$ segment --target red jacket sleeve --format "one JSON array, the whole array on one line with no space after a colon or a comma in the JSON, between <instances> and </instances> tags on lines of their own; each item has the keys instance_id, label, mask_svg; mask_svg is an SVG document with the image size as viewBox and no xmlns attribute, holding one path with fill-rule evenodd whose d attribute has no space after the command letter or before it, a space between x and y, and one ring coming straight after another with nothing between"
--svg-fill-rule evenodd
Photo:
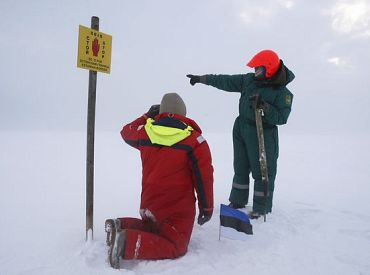
<instances>
[{"instance_id":1,"label":"red jacket sleeve","mask_svg":"<svg viewBox=\"0 0 370 275\"><path fill-rule=\"evenodd\" d=\"M214 206L213 195L213 170L211 153L208 144L202 136L198 136L197 140L197 144L193 150L192 162L194 175L195 179L195 189L197 194L199 211L202 211L212 215Z\"/></svg>"},{"instance_id":2,"label":"red jacket sleeve","mask_svg":"<svg viewBox=\"0 0 370 275\"><path fill-rule=\"evenodd\" d=\"M125 125L121 131L121 135L124 141L131 146L135 148L138 148L140 132L141 128L143 128L145 124L147 119L145 115L144 115Z\"/></svg>"}]
</instances>

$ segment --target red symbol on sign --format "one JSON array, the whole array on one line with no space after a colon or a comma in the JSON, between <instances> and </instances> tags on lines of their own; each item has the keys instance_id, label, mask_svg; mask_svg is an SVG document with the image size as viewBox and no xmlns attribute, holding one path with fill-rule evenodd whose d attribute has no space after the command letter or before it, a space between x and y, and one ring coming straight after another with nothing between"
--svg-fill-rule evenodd
<instances>
[{"instance_id":1,"label":"red symbol on sign","mask_svg":"<svg viewBox=\"0 0 370 275\"><path fill-rule=\"evenodd\" d=\"M99 41L96 37L92 43L92 46L93 56L98 56L98 54L100 47Z\"/></svg>"}]
</instances>

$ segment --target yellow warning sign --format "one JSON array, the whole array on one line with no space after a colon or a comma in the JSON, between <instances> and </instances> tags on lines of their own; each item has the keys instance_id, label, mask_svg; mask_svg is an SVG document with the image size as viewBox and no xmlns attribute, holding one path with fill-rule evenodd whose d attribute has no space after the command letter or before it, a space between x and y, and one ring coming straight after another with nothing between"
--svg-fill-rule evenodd
<instances>
[{"instance_id":1,"label":"yellow warning sign","mask_svg":"<svg viewBox=\"0 0 370 275\"><path fill-rule=\"evenodd\" d=\"M77 67L90 70L106 73L110 73L111 67L111 54L112 36L80 25L79 29L78 50Z\"/></svg>"}]
</instances>

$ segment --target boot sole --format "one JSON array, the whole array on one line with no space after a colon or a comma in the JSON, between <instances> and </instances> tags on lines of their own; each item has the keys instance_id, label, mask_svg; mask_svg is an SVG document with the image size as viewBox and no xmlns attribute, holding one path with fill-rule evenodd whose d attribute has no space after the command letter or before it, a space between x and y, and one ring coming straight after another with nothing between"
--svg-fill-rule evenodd
<instances>
[{"instance_id":1,"label":"boot sole","mask_svg":"<svg viewBox=\"0 0 370 275\"><path fill-rule=\"evenodd\" d=\"M113 242L112 243L111 236L112 232L115 232L116 230L115 224L113 219L109 219L105 221L105 232L107 233L106 240L106 245L110 247Z\"/></svg>"},{"instance_id":2,"label":"boot sole","mask_svg":"<svg viewBox=\"0 0 370 275\"><path fill-rule=\"evenodd\" d=\"M110 264L112 268L116 269L120 269L120 259L122 256L124 252L125 238L125 231L120 231L115 234L114 235L114 242L112 246L111 247L110 260Z\"/></svg>"},{"instance_id":3,"label":"boot sole","mask_svg":"<svg viewBox=\"0 0 370 275\"><path fill-rule=\"evenodd\" d=\"M116 233L115 230L109 233L110 235L110 240L111 244L109 246L108 255L108 259L111 266L113 267L113 260L112 260L115 241L116 237Z\"/></svg>"}]
</instances>

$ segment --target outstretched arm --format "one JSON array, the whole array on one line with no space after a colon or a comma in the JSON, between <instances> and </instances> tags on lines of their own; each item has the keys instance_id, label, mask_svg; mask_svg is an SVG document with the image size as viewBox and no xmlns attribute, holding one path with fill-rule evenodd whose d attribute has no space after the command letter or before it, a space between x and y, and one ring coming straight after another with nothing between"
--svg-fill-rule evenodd
<instances>
[{"instance_id":1,"label":"outstretched arm","mask_svg":"<svg viewBox=\"0 0 370 275\"><path fill-rule=\"evenodd\" d=\"M243 88L243 85L245 85L246 75L241 74L237 75L219 75L209 74L200 76L196 75L190 75L192 74L186 76L190 78L190 83L191 85L195 85L196 83L200 83L212 86L219 89L230 92L241 92Z\"/></svg>"}]
</instances>

